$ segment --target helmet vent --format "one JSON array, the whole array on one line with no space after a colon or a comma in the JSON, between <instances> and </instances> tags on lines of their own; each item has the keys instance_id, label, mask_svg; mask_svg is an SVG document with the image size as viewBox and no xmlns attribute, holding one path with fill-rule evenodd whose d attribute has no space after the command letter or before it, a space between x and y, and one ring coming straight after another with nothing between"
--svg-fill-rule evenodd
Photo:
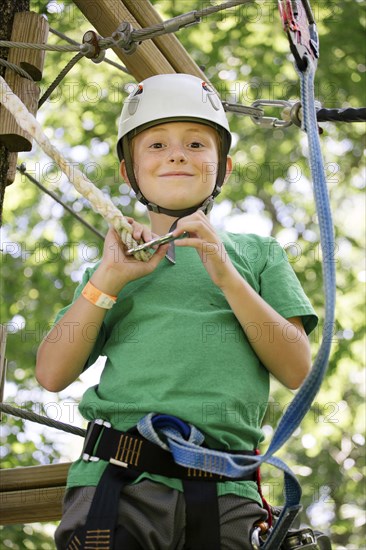
<instances>
[{"instance_id":1,"label":"helmet vent","mask_svg":"<svg viewBox=\"0 0 366 550\"><path fill-rule=\"evenodd\" d=\"M127 99L126 102L128 102L128 112L131 116L135 114L137 110L139 103L139 98L133 97L131 99Z\"/></svg>"},{"instance_id":2,"label":"helmet vent","mask_svg":"<svg viewBox=\"0 0 366 550\"><path fill-rule=\"evenodd\" d=\"M216 93L213 89L208 86L206 82L202 82L202 88L207 92L207 96L214 110L219 111L221 107L221 103Z\"/></svg>"}]
</instances>

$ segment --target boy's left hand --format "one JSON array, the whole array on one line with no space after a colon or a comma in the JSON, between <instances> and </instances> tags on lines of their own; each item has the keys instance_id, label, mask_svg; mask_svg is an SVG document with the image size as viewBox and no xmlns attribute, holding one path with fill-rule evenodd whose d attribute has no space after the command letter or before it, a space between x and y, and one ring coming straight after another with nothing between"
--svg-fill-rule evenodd
<instances>
[{"instance_id":1,"label":"boy's left hand","mask_svg":"<svg viewBox=\"0 0 366 550\"><path fill-rule=\"evenodd\" d=\"M219 238L207 217L200 209L198 211L188 216L182 218L178 221L177 226L173 233L175 237L181 235L184 231L188 231L189 237L180 239L175 241L175 246L180 247L189 246L196 249L205 268L213 281L218 287L223 288L233 274L238 274L230 259L221 240Z\"/></svg>"}]
</instances>

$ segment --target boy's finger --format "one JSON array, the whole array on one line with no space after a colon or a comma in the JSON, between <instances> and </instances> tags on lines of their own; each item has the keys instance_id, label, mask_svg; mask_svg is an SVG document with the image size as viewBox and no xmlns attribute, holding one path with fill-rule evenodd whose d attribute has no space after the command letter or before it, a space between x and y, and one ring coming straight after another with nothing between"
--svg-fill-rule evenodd
<instances>
[{"instance_id":1,"label":"boy's finger","mask_svg":"<svg viewBox=\"0 0 366 550\"><path fill-rule=\"evenodd\" d=\"M159 247L155 253L154 253L152 258L156 258L157 261L160 261L165 255L169 248L169 244L165 244L160 246Z\"/></svg>"}]
</instances>

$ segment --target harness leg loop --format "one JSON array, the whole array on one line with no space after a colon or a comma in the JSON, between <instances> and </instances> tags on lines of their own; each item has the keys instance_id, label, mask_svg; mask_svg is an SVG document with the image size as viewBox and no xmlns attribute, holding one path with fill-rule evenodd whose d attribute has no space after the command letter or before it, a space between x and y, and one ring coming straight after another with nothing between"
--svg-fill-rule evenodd
<instances>
[{"instance_id":1,"label":"harness leg loop","mask_svg":"<svg viewBox=\"0 0 366 550\"><path fill-rule=\"evenodd\" d=\"M185 534L186 540L184 550L220 550L220 522L217 491L216 483L206 483L204 482L183 480L184 495L186 504L186 525Z\"/></svg>"}]
</instances>

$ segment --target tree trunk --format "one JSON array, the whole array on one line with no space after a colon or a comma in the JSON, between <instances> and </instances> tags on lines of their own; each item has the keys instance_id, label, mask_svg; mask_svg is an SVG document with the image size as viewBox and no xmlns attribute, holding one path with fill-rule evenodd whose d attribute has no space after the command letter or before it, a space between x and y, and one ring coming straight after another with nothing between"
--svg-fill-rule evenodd
<instances>
[{"instance_id":1,"label":"tree trunk","mask_svg":"<svg viewBox=\"0 0 366 550\"><path fill-rule=\"evenodd\" d=\"M11 36L13 21L15 13L23 11L29 11L30 5L30 0L2 0L0 11L0 38L4 40L10 40ZM2 214L4 197L6 185L7 175L9 165L8 158L9 153L6 147L0 144L0 227L2 224ZM8 48L0 48L0 58L7 59L8 55ZM5 71L5 67L0 65L0 75L4 77Z\"/></svg>"}]
</instances>

